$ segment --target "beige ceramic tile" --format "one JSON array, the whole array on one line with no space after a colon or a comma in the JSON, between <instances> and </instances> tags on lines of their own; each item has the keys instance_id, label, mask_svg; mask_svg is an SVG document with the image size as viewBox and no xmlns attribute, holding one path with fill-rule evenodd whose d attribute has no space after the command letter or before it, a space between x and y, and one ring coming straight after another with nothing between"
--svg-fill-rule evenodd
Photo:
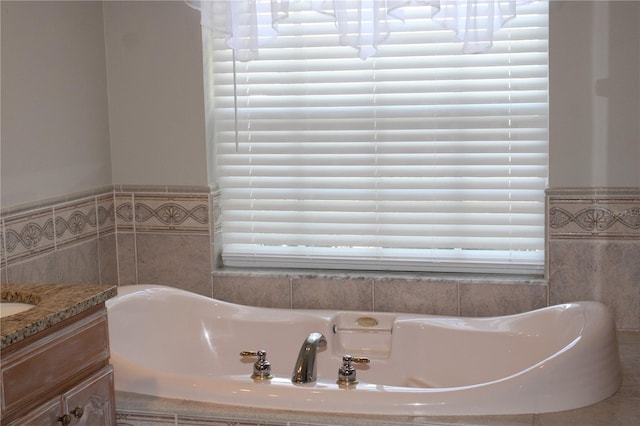
<instances>
[{"instance_id":1,"label":"beige ceramic tile","mask_svg":"<svg viewBox=\"0 0 640 426\"><path fill-rule=\"evenodd\" d=\"M419 424L457 426L532 426L534 419L534 415L530 414L522 415L499 415L477 416L436 416L415 418L415 422Z\"/></svg>"},{"instance_id":2,"label":"beige ceramic tile","mask_svg":"<svg viewBox=\"0 0 640 426\"><path fill-rule=\"evenodd\" d=\"M58 274L58 282L65 284L100 284L98 252L98 245L97 240L93 240L82 242L78 244L69 245L55 251Z\"/></svg>"},{"instance_id":3,"label":"beige ceramic tile","mask_svg":"<svg viewBox=\"0 0 640 426\"><path fill-rule=\"evenodd\" d=\"M373 311L373 281L370 279L325 279L303 278L294 278L292 281L292 303L294 309L317 309L340 310Z\"/></svg>"},{"instance_id":4,"label":"beige ceramic tile","mask_svg":"<svg viewBox=\"0 0 640 426\"><path fill-rule=\"evenodd\" d=\"M248 420L239 421L236 419L214 416L216 417L204 417L189 415L179 415L176 423L182 426L294 426L287 422L275 422L258 420L256 421Z\"/></svg>"},{"instance_id":5,"label":"beige ceramic tile","mask_svg":"<svg viewBox=\"0 0 640 426\"><path fill-rule=\"evenodd\" d=\"M549 282L550 288L550 304L563 303L578 300L587 300L592 299L592 292L601 293L602 285L606 283L603 279L598 253L602 251L603 247L601 243L584 241L568 240L550 242L548 251L550 272Z\"/></svg>"},{"instance_id":6,"label":"beige ceramic tile","mask_svg":"<svg viewBox=\"0 0 640 426\"><path fill-rule=\"evenodd\" d=\"M640 400L634 399L617 398L613 397L593 405L579 409L566 411L555 413L549 413L536 415L534 421L534 426L564 426L569 425L592 426L630 426L640 424Z\"/></svg>"},{"instance_id":7,"label":"beige ceramic tile","mask_svg":"<svg viewBox=\"0 0 640 426\"><path fill-rule=\"evenodd\" d=\"M614 311L617 329L640 329L640 260L640 241L636 240L623 241L589 240L556 240L549 243L549 258L550 274L549 279L550 303L554 304L582 300L595 300L604 303Z\"/></svg>"},{"instance_id":8,"label":"beige ceramic tile","mask_svg":"<svg viewBox=\"0 0 640 426\"><path fill-rule=\"evenodd\" d=\"M108 284L117 285L118 281L118 266L116 254L116 236L113 232L104 236L100 236L98 240L99 271L100 273L100 284Z\"/></svg>"},{"instance_id":9,"label":"beige ceramic tile","mask_svg":"<svg viewBox=\"0 0 640 426\"><path fill-rule=\"evenodd\" d=\"M136 240L138 279L138 283L163 284L172 286L211 297L212 293L210 275L209 237L200 235L137 233Z\"/></svg>"},{"instance_id":10,"label":"beige ceramic tile","mask_svg":"<svg viewBox=\"0 0 640 426\"><path fill-rule=\"evenodd\" d=\"M6 269L7 279L7 283L47 284L58 283L56 260L55 252L51 251L40 255L30 257L22 261L10 264Z\"/></svg>"},{"instance_id":11,"label":"beige ceramic tile","mask_svg":"<svg viewBox=\"0 0 640 426\"><path fill-rule=\"evenodd\" d=\"M438 283L416 280L375 280L374 285L374 310L385 312L400 312L424 314L456 316L458 312L458 285L453 283Z\"/></svg>"},{"instance_id":12,"label":"beige ceramic tile","mask_svg":"<svg viewBox=\"0 0 640 426\"><path fill-rule=\"evenodd\" d=\"M218 270L218 269L222 268L223 264L222 257L222 232L218 232L214 234L211 240L211 244L210 248L212 271Z\"/></svg>"},{"instance_id":13,"label":"beige ceramic tile","mask_svg":"<svg viewBox=\"0 0 640 426\"><path fill-rule=\"evenodd\" d=\"M138 284L137 273L137 258L135 246L135 236L133 233L119 232L116 236L116 253L118 273L118 284L123 285Z\"/></svg>"},{"instance_id":14,"label":"beige ceramic tile","mask_svg":"<svg viewBox=\"0 0 640 426\"><path fill-rule=\"evenodd\" d=\"M248 275L234 276L214 274L213 281L213 298L243 305L273 308L282 308L287 309L291 308L291 294L289 278L282 276L250 276Z\"/></svg>"},{"instance_id":15,"label":"beige ceramic tile","mask_svg":"<svg viewBox=\"0 0 640 426\"><path fill-rule=\"evenodd\" d=\"M122 410L117 413L116 420L117 425L130 426L176 426L176 415L163 413L141 412Z\"/></svg>"},{"instance_id":16,"label":"beige ceramic tile","mask_svg":"<svg viewBox=\"0 0 640 426\"><path fill-rule=\"evenodd\" d=\"M460 315L464 317L478 317L497 316L525 312L540 308L546 306L547 296L547 286L538 284L479 284L460 284Z\"/></svg>"},{"instance_id":17,"label":"beige ceramic tile","mask_svg":"<svg viewBox=\"0 0 640 426\"><path fill-rule=\"evenodd\" d=\"M640 332L618 332L618 339L621 364L623 372L623 382L620 390L617 394L618 397L627 398L633 398L639 400L639 405L638 409L640 410Z\"/></svg>"},{"instance_id":18,"label":"beige ceramic tile","mask_svg":"<svg viewBox=\"0 0 640 426\"><path fill-rule=\"evenodd\" d=\"M0 217L0 268L5 267L6 265L5 247L4 232L4 218Z\"/></svg>"}]
</instances>

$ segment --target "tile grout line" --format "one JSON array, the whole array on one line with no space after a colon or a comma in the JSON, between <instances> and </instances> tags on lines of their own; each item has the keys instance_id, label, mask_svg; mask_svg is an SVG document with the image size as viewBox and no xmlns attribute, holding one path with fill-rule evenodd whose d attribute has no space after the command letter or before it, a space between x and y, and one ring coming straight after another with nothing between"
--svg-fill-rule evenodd
<instances>
[{"instance_id":1,"label":"tile grout line","mask_svg":"<svg viewBox=\"0 0 640 426\"><path fill-rule=\"evenodd\" d=\"M117 208L116 201L116 193L114 190L111 195L112 195L111 199L113 206L113 215L115 243L115 252L116 270L117 286L121 286L122 284L120 270L120 254L118 225L116 209Z\"/></svg>"}]
</instances>

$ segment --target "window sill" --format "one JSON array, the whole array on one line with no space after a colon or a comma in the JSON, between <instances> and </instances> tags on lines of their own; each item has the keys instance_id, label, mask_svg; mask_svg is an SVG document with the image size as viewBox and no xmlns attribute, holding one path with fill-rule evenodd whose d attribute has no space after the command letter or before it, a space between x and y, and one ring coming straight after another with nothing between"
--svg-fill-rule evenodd
<instances>
[{"instance_id":1,"label":"window sill","mask_svg":"<svg viewBox=\"0 0 640 426\"><path fill-rule=\"evenodd\" d=\"M452 273L430 272L368 271L346 270L283 269L273 268L233 268L228 267L217 269L212 272L213 277L261 277L265 278L284 277L294 280L305 279L348 280L363 280L386 281L399 280L459 284L494 284L517 285L547 285L548 281L541 275L509 274Z\"/></svg>"}]
</instances>

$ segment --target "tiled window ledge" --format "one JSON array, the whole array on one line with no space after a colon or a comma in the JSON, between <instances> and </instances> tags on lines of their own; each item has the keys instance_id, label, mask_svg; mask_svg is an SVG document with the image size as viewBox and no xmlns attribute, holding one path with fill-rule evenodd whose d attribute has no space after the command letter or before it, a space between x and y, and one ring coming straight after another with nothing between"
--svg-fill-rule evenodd
<instances>
[{"instance_id":1,"label":"tiled window ledge","mask_svg":"<svg viewBox=\"0 0 640 426\"><path fill-rule=\"evenodd\" d=\"M372 279L377 281L392 280L416 280L430 282L464 284L479 284L546 285L547 281L540 275L479 274L420 272L382 271L345 270L284 269L275 268L221 268L213 271L213 277L249 277L253 276L268 277L287 277L291 279L323 279L346 280L361 280Z\"/></svg>"},{"instance_id":2,"label":"tiled window ledge","mask_svg":"<svg viewBox=\"0 0 640 426\"><path fill-rule=\"evenodd\" d=\"M380 272L249 269L220 269L213 272L213 297L219 299L246 305L291 309L315 309L396 312L459 316L490 316L517 313L548 306L547 282L543 278L531 276L481 275L464 274Z\"/></svg>"}]
</instances>

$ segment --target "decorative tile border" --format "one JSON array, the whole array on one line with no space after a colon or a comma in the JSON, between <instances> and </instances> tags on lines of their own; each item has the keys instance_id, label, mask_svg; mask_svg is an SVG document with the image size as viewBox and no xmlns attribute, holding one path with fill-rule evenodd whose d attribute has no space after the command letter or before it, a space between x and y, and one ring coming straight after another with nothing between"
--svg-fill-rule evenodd
<instances>
[{"instance_id":1,"label":"decorative tile border","mask_svg":"<svg viewBox=\"0 0 640 426\"><path fill-rule=\"evenodd\" d=\"M547 190L547 220L548 238L553 239L640 239L640 188L615 189L557 189Z\"/></svg>"},{"instance_id":2,"label":"decorative tile border","mask_svg":"<svg viewBox=\"0 0 640 426\"><path fill-rule=\"evenodd\" d=\"M41 208L25 213L18 213L3 218L4 225L1 240L3 258L8 262L19 260L35 255L49 252L61 247L97 237L99 233L106 234L115 230L113 215L113 194L109 194L76 201L64 202Z\"/></svg>"},{"instance_id":3,"label":"decorative tile border","mask_svg":"<svg viewBox=\"0 0 640 426\"><path fill-rule=\"evenodd\" d=\"M98 227L98 231L101 236L115 232L115 203L113 194L106 194L106 195L97 197L96 203L97 205L97 214L96 212Z\"/></svg>"},{"instance_id":4,"label":"decorative tile border","mask_svg":"<svg viewBox=\"0 0 640 426\"><path fill-rule=\"evenodd\" d=\"M215 234L221 232L222 228L222 191L218 188L214 188L211 193L211 221L213 225L212 233Z\"/></svg>"},{"instance_id":5,"label":"decorative tile border","mask_svg":"<svg viewBox=\"0 0 640 426\"><path fill-rule=\"evenodd\" d=\"M89 239L96 238L98 231L98 222L96 212L96 203L95 199L91 199L59 207L54 207L55 229L55 234L56 247L72 244L80 241Z\"/></svg>"},{"instance_id":6,"label":"decorative tile border","mask_svg":"<svg viewBox=\"0 0 640 426\"><path fill-rule=\"evenodd\" d=\"M36 204L19 208L4 209L0 218L0 242L1 266L5 267L14 262L26 259L32 256L54 251L65 246L117 232L137 232L188 233L209 234L209 190L199 192L199 188L189 190L186 188L184 193L168 192L169 187L135 187L141 194L120 192L112 188L107 192L92 194L82 193L75 200L68 197L53 199L49 205Z\"/></svg>"},{"instance_id":7,"label":"decorative tile border","mask_svg":"<svg viewBox=\"0 0 640 426\"><path fill-rule=\"evenodd\" d=\"M15 216L4 219L4 251L7 262L18 260L31 256L55 250L55 230L53 210L51 207L43 210Z\"/></svg>"},{"instance_id":8,"label":"decorative tile border","mask_svg":"<svg viewBox=\"0 0 640 426\"><path fill-rule=\"evenodd\" d=\"M126 194L116 193L114 199L114 220L117 231L132 231L135 229L134 216L134 209L133 194Z\"/></svg>"},{"instance_id":9,"label":"decorative tile border","mask_svg":"<svg viewBox=\"0 0 640 426\"><path fill-rule=\"evenodd\" d=\"M151 195L134 195L134 204L136 227L136 232L190 232L209 233L209 218L208 195L155 194Z\"/></svg>"}]
</instances>

